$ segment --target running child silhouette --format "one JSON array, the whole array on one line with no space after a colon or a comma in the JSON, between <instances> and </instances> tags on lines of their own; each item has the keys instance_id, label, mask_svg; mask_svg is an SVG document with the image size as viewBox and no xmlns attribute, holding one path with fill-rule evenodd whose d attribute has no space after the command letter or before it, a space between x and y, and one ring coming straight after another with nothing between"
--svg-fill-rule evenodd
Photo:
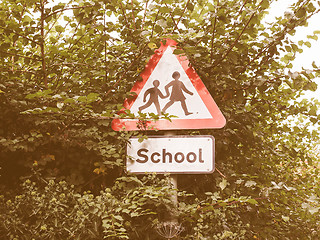
<instances>
[{"instance_id":1,"label":"running child silhouette","mask_svg":"<svg viewBox=\"0 0 320 240\"><path fill-rule=\"evenodd\" d=\"M150 95L148 102L142 106L139 107L139 111L141 112L142 110L148 108L153 102L155 106L158 114L159 116L161 113L159 101L159 97L162 98L166 98L158 88L160 84L159 80L154 80L153 83L154 87L147 89L144 94L143 102L145 102L148 95Z\"/></svg>"},{"instance_id":2,"label":"running child silhouette","mask_svg":"<svg viewBox=\"0 0 320 240\"><path fill-rule=\"evenodd\" d=\"M186 116L192 114L192 113L188 111L187 106L185 101L186 97L184 96L183 91L189 94L189 95L193 95L193 93L186 88L183 82L179 80L180 76L180 73L176 71L172 74L172 77L175 79L169 83L165 86L166 96L164 97L168 97L169 95L169 88L172 87L170 98L170 100L165 106L162 111L164 112L175 102L180 101L182 107Z\"/></svg>"}]
</instances>

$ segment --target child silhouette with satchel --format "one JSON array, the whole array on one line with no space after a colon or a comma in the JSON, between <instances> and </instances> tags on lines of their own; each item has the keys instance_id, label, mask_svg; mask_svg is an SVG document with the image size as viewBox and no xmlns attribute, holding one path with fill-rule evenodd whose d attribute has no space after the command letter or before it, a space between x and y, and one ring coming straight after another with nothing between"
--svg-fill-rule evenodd
<instances>
[{"instance_id":1,"label":"child silhouette with satchel","mask_svg":"<svg viewBox=\"0 0 320 240\"><path fill-rule=\"evenodd\" d=\"M147 89L145 93L144 94L143 102L145 102L148 95L150 95L148 102L142 106L139 107L139 111L141 112L142 110L148 108L153 102L155 106L158 114L159 116L161 113L159 101L159 97L162 98L166 98L158 88L160 84L159 80L154 80L153 83L154 87Z\"/></svg>"}]
</instances>

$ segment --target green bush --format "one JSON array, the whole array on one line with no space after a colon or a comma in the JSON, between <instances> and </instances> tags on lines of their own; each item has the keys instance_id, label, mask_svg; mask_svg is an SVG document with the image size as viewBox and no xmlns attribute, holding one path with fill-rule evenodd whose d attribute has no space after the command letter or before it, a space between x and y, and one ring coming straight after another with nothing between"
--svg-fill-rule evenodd
<instances>
[{"instance_id":1,"label":"green bush","mask_svg":"<svg viewBox=\"0 0 320 240\"><path fill-rule=\"evenodd\" d=\"M315 143L319 143L320 102L300 99L305 90L315 91L317 87L316 79L320 76L320 67L314 62L311 69L294 70L292 60L320 35L320 30L306 37L310 40L294 42L290 37L314 15L319 13L320 2L315 0L294 0L290 9L269 24L265 19L272 0L224 1L157 0L151 1L71 0L68 4L50 0L1 0L0 6L0 190L2 195L0 207L0 239L133 239L160 239L153 227L174 215L185 229L179 237L183 239L314 239L320 235L320 191L319 187L320 177L319 155L313 156ZM146 112L136 117L140 120L141 132L115 132L111 127L113 118L134 117L127 111L119 113L125 98L134 99L134 94L129 92L135 82L140 81L145 67L156 50L167 37L178 42L176 53L190 60L191 72L196 71L226 118L228 123L222 130L202 129L198 131L180 130L180 135L215 135L216 172L206 175L184 175L178 178L179 204L176 210L170 200L173 191L165 177L127 175L125 171L126 145L131 135L145 138L144 123ZM151 131L150 135L159 135L164 133Z\"/></svg>"},{"instance_id":2,"label":"green bush","mask_svg":"<svg viewBox=\"0 0 320 240\"><path fill-rule=\"evenodd\" d=\"M97 194L93 194L89 191L80 194L76 191L74 186L62 181L46 180L38 176L35 181L26 180L22 185L20 195L0 196L0 239L38 240L53 239L59 240L76 239L98 240L103 239L130 239L134 240L145 239L155 240L162 239L156 230L159 224L177 219L184 229L180 235L180 239L259 239L276 239L280 236L286 236L290 239L315 239L319 230L319 215L315 214L319 206L317 200L314 195L307 199L307 195L298 189L285 189L282 184L265 189L268 193L258 198L247 197L234 194L230 196L226 195L226 186L231 184L224 179L217 183L218 187L215 192L206 192L203 196L198 196L174 189L170 186L170 178L166 176L147 175L143 177L130 176L117 178L113 186L104 190ZM297 208L295 212L290 212L290 208L280 209L283 205L289 204L291 200L283 198L283 196L290 196L301 199L303 208ZM237 181L237 186L228 186L235 189L242 184L248 188L248 194L258 183L252 180ZM172 204L172 194L177 194L179 202L177 208ZM295 196L298 191L300 196Z\"/></svg>"},{"instance_id":3,"label":"green bush","mask_svg":"<svg viewBox=\"0 0 320 240\"><path fill-rule=\"evenodd\" d=\"M96 196L89 192L85 192L82 194L76 193L73 186L69 186L65 181L55 182L53 179L46 183L38 183L27 180L22 184L22 190L21 194L9 199L1 195L0 212L0 239L19 239L23 240L38 239L126 239L139 239L138 235L143 235L143 231L149 228L153 228L157 220L157 215L156 211L170 205L169 192L171 191L169 187L161 187L166 180L155 181L154 177L150 176L145 178L141 181L133 177L126 178L125 181L118 180L113 188L102 191ZM149 181L154 183L158 182L157 190L145 185ZM142 222L145 226L139 226ZM126 185L126 191L123 190ZM131 192L128 188L132 188Z\"/></svg>"}]
</instances>

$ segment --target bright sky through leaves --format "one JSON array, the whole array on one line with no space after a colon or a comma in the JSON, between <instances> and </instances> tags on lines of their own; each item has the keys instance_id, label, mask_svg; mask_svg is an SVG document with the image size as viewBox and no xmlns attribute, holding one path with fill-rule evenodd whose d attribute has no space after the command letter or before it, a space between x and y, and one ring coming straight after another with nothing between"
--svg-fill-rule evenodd
<instances>
[{"instance_id":1,"label":"bright sky through leaves","mask_svg":"<svg viewBox=\"0 0 320 240\"><path fill-rule=\"evenodd\" d=\"M320 14L316 14L315 16L311 17L308 21L308 27L298 27L295 35L291 39L298 43L299 40L303 40L305 41L309 40L311 43L311 47L309 48L305 46L302 53L298 54L296 58L293 62L293 71L301 71L302 68L307 69L312 69L312 62L314 61L316 65L320 66L320 40L315 41L307 38L307 35L312 35L314 31L320 30L320 24L319 26L320 18ZM265 21L270 23L274 21L276 17L282 16L286 11L290 11L288 8L290 5L296 2L296 0L286 1L274 1L271 5L269 13L266 17ZM320 78L317 82L319 86L315 92L309 91L306 92L305 96L308 98L316 97L314 98L320 99Z\"/></svg>"}]
</instances>

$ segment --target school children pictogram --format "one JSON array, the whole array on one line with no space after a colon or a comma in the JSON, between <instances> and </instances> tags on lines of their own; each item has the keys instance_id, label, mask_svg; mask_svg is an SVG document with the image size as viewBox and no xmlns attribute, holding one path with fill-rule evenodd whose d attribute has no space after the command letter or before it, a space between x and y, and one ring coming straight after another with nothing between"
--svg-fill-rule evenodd
<instances>
[{"instance_id":1,"label":"school children pictogram","mask_svg":"<svg viewBox=\"0 0 320 240\"><path fill-rule=\"evenodd\" d=\"M143 81L136 82L131 91L136 93L137 97L132 100L126 99L124 105L125 109L129 109L133 113L138 115L139 112L146 113L151 113L159 115L168 114L174 116L170 121L166 119L161 119L151 123L153 128L161 130L172 129L192 129L215 128L221 128L227 122L210 94L193 68L189 66L189 62L187 58L173 54L175 48L176 42L172 40L168 39L155 53L150 59L144 71L141 75ZM137 125L138 120L134 119L115 119L112 124L113 130L138 130Z\"/></svg>"},{"instance_id":2,"label":"school children pictogram","mask_svg":"<svg viewBox=\"0 0 320 240\"><path fill-rule=\"evenodd\" d=\"M146 99L149 95L149 99L146 104L143 105L138 108L140 112L141 111L148 108L149 108L153 103L156 108L157 114L161 116L161 112L165 113L168 108L176 102L180 102L182 108L186 116L192 114L192 113L188 111L186 103L186 97L185 97L183 92L184 92L190 95L194 94L186 88L183 82L179 80L180 76L179 72L175 71L172 75L173 80L165 86L165 88L164 89L166 93L165 97L159 89L160 84L159 80L154 80L153 83L154 87L147 89L144 94L143 101L144 102L146 102ZM170 97L169 100L161 111L159 101L159 97L162 99ZM172 88L171 93L171 95L168 88Z\"/></svg>"}]
</instances>

